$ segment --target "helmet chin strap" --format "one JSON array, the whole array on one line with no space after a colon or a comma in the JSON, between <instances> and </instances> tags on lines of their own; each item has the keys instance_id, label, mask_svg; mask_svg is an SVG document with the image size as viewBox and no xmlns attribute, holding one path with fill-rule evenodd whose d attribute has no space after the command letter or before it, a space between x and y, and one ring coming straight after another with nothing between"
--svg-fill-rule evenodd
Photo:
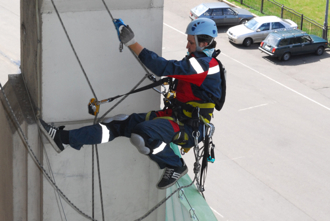
<instances>
[{"instance_id":1,"label":"helmet chin strap","mask_svg":"<svg viewBox=\"0 0 330 221\"><path fill-rule=\"evenodd\" d=\"M204 47L200 47L199 44L197 37L197 35L194 36L196 45L196 50L197 52L201 52L206 48ZM209 44L207 45L211 45L214 40L214 37Z\"/></svg>"}]
</instances>

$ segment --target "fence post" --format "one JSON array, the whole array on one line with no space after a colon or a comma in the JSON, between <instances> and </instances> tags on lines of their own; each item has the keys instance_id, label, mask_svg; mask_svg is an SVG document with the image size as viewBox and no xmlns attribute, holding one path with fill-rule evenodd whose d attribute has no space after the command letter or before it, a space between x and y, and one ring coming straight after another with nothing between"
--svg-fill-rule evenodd
<instances>
[{"instance_id":1,"label":"fence post","mask_svg":"<svg viewBox=\"0 0 330 221\"><path fill-rule=\"evenodd\" d=\"M323 30L323 39L328 40L327 31L328 33L328 12L329 4L329 0L327 0L326 6L325 17L324 25Z\"/></svg>"},{"instance_id":2,"label":"fence post","mask_svg":"<svg viewBox=\"0 0 330 221\"><path fill-rule=\"evenodd\" d=\"M302 31L303 27L303 17L304 17L302 13L301 18L301 24L300 28Z\"/></svg>"},{"instance_id":3,"label":"fence post","mask_svg":"<svg viewBox=\"0 0 330 221\"><path fill-rule=\"evenodd\" d=\"M260 11L263 15L263 8L264 0L261 0L261 7Z\"/></svg>"},{"instance_id":4,"label":"fence post","mask_svg":"<svg viewBox=\"0 0 330 221\"><path fill-rule=\"evenodd\" d=\"M244 5L243 4L243 0L240 0L240 4Z\"/></svg>"},{"instance_id":5,"label":"fence post","mask_svg":"<svg viewBox=\"0 0 330 221\"><path fill-rule=\"evenodd\" d=\"M284 5L282 5L281 8L281 18L283 18Z\"/></svg>"},{"instance_id":6,"label":"fence post","mask_svg":"<svg viewBox=\"0 0 330 221\"><path fill-rule=\"evenodd\" d=\"M324 26L323 29L323 39L328 40L328 26Z\"/></svg>"}]
</instances>

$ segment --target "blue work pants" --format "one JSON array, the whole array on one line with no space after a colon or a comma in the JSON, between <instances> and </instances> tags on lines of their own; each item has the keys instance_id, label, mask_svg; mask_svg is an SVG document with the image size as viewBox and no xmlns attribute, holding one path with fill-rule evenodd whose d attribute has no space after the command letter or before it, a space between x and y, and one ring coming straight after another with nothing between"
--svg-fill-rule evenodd
<instances>
[{"instance_id":1,"label":"blue work pants","mask_svg":"<svg viewBox=\"0 0 330 221\"><path fill-rule=\"evenodd\" d=\"M140 135L143 137L147 147L154 149L160 146L163 142L166 144L164 149L156 154L152 153L148 155L150 159L157 163L161 169L168 167L181 167L182 163L179 156L176 155L169 145L177 132L173 126L173 121L161 118L157 118L156 112L152 112L150 115L149 120L146 121L146 113L138 114L135 113L130 115L127 119L118 121L114 120L109 123L102 123L84 127L69 131L70 146L78 150L84 145L101 144L104 137L104 125L108 130L109 134L106 142L108 142L119 136L131 137L131 133L135 133ZM191 136L185 147L191 147L194 145L194 141L191 135L193 129L185 125L185 132Z\"/></svg>"}]
</instances>

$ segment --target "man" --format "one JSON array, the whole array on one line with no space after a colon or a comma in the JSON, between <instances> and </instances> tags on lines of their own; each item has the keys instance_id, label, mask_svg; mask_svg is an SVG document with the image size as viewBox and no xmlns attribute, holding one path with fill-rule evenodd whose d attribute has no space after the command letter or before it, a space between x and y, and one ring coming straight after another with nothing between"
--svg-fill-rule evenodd
<instances>
[{"instance_id":1,"label":"man","mask_svg":"<svg viewBox=\"0 0 330 221\"><path fill-rule=\"evenodd\" d=\"M189 24L186 31L188 55L180 61L171 60L167 60L148 50L135 41L134 34L129 26L121 25L117 28L121 42L131 49L139 58L143 64L157 76L168 76L176 79L175 84L176 98L171 100L166 109L159 111L152 111L148 113L125 115L119 115L109 118L98 124L84 127L74 130L67 131L62 128L56 128L40 120L41 128L51 141L55 149L59 152L64 150L63 144L68 144L72 147L78 150L84 145L89 144L96 144L108 142L119 136L126 136L137 149L141 153L149 156L151 160L155 161L161 169L165 169L161 179L157 185L158 188L163 189L167 188L174 184L177 180L187 173L188 169L182 158L176 155L169 145L172 142L188 149L195 145L194 139L199 133L202 134L203 128L202 121L206 122L210 122L215 104L215 100L220 99L222 93L221 88L220 65L213 56L219 55L214 50L216 43L214 39L217 35L217 28L215 22L209 19L201 18L193 21ZM202 136L199 136L198 143L202 140Z\"/></svg>"}]
</instances>

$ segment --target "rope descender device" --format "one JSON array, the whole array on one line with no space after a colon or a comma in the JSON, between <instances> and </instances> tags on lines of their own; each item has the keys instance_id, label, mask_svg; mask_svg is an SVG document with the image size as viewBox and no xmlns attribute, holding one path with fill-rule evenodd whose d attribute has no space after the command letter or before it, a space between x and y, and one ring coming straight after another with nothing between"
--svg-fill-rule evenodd
<instances>
[{"instance_id":1,"label":"rope descender device","mask_svg":"<svg viewBox=\"0 0 330 221\"><path fill-rule=\"evenodd\" d=\"M99 101L98 103L97 100L94 98L92 98L89 103L88 106L88 110L89 114L96 116L96 115L99 111L100 107Z\"/></svg>"},{"instance_id":2,"label":"rope descender device","mask_svg":"<svg viewBox=\"0 0 330 221\"><path fill-rule=\"evenodd\" d=\"M100 107L101 104L110 102L114 100L116 98L103 99L105 100L98 101L94 98L92 98L88 104L88 110L89 114L96 116L99 113Z\"/></svg>"}]
</instances>

